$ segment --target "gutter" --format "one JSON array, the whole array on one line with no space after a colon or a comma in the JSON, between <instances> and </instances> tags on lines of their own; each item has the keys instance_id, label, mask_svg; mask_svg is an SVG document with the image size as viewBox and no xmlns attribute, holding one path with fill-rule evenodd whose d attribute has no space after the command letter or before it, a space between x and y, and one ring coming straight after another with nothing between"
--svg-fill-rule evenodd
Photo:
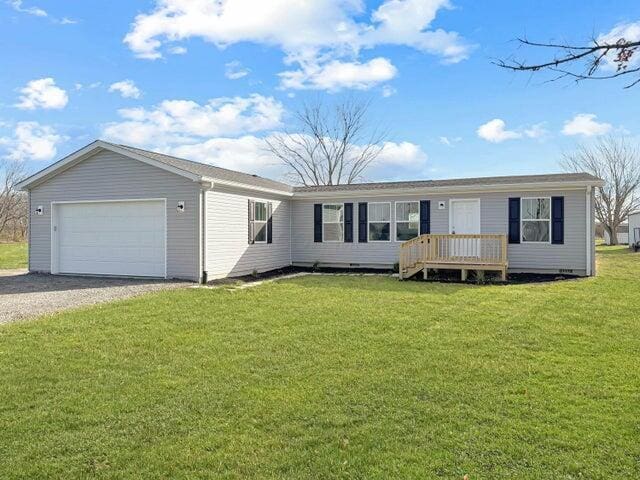
<instances>
[{"instance_id":1,"label":"gutter","mask_svg":"<svg viewBox=\"0 0 640 480\"><path fill-rule=\"evenodd\" d=\"M321 191L313 192L293 192L294 199L346 198L353 198L369 196L376 197L406 195L451 194L480 193L508 192L517 191L578 190L594 187L600 187L604 185L603 181L582 182L548 182L489 185L422 187L379 189L358 189Z\"/></svg>"}]
</instances>

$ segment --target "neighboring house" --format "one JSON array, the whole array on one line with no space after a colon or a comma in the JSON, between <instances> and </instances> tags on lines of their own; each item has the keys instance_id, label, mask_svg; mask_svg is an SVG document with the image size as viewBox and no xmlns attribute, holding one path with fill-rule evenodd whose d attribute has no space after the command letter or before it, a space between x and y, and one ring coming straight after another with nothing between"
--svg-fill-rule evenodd
<instances>
[{"instance_id":1,"label":"neighboring house","mask_svg":"<svg viewBox=\"0 0 640 480\"><path fill-rule=\"evenodd\" d=\"M640 212L635 212L637 213L630 214L628 218L629 236L629 247L636 250L640 249Z\"/></svg>"},{"instance_id":2,"label":"neighboring house","mask_svg":"<svg viewBox=\"0 0 640 480\"><path fill-rule=\"evenodd\" d=\"M29 270L34 272L179 278L197 281L262 272L291 265L313 266L390 268L397 262L401 243L421 233L505 234L509 236L508 253L509 271L590 275L595 272L593 190L603 182L584 173L404 182L375 183L295 188L280 182L126 146L96 141L21 182L19 187L29 192Z\"/></svg>"},{"instance_id":3,"label":"neighboring house","mask_svg":"<svg viewBox=\"0 0 640 480\"><path fill-rule=\"evenodd\" d=\"M618 226L616 237L618 245L625 245L629 244L629 223L624 223ZM611 239L608 231L605 228L603 236L606 245L611 245Z\"/></svg>"}]
</instances>

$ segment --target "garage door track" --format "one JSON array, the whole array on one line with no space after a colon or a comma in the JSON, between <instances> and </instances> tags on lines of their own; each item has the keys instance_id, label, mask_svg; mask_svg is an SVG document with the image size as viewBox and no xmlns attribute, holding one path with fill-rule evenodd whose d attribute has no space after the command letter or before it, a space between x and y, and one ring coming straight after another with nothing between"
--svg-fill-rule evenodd
<instances>
[{"instance_id":1,"label":"garage door track","mask_svg":"<svg viewBox=\"0 0 640 480\"><path fill-rule=\"evenodd\" d=\"M186 282L143 279L133 279L71 276L59 276L44 274L27 273L22 271L4 272L0 277L0 324L36 316L40 314L54 312L72 308L126 298L142 294L148 292L172 288L186 287L193 284Z\"/></svg>"}]
</instances>

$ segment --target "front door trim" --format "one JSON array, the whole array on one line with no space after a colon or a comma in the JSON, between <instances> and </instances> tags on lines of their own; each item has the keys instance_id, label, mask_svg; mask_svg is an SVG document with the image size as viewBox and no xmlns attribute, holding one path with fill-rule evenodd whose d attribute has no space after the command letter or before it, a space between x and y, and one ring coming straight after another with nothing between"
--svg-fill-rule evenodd
<instances>
[{"instance_id":1,"label":"front door trim","mask_svg":"<svg viewBox=\"0 0 640 480\"><path fill-rule=\"evenodd\" d=\"M453 204L457 202L473 202L477 203L478 220L479 232L476 233L480 234L482 232L481 215L481 202L480 198L453 198L449 200L449 218L448 233L450 234L452 233L453 217L454 207L453 209Z\"/></svg>"}]
</instances>

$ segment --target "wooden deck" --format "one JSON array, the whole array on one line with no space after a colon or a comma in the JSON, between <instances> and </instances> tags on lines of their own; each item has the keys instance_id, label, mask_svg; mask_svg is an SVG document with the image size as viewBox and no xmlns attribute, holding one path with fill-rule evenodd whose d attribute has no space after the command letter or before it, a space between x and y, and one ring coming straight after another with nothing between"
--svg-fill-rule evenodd
<instances>
[{"instance_id":1,"label":"wooden deck","mask_svg":"<svg viewBox=\"0 0 640 480\"><path fill-rule=\"evenodd\" d=\"M506 282L508 264L507 257L507 236L503 234L443 234L433 235L429 234L419 236L403 243L400 249L399 279L409 278L422 271L426 280L428 269L456 269L461 270L461 277L465 282L469 270L500 271L502 280Z\"/></svg>"}]
</instances>

